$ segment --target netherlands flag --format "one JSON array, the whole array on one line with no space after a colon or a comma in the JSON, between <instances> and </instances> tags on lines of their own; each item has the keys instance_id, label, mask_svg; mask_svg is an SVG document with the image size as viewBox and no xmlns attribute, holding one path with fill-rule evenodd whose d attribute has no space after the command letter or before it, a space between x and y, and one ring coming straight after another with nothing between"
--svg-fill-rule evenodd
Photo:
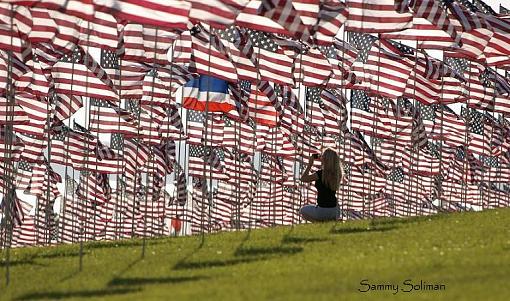
<instances>
[{"instance_id":1,"label":"netherlands flag","mask_svg":"<svg viewBox=\"0 0 510 301\"><path fill-rule=\"evenodd\" d=\"M236 110L236 105L233 99L231 99L228 90L228 84L226 81L211 76L201 75L197 78L195 78L186 83L183 89L183 108L200 111L205 111L207 101L208 103L208 111L213 112L223 112L227 113L233 110Z\"/></svg>"}]
</instances>

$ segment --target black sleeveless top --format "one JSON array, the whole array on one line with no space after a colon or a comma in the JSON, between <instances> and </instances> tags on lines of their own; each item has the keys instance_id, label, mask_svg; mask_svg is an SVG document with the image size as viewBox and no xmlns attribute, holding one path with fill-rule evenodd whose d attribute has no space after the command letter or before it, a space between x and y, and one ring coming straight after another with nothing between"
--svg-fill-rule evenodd
<instances>
[{"instance_id":1,"label":"black sleeveless top","mask_svg":"<svg viewBox=\"0 0 510 301\"><path fill-rule=\"evenodd\" d=\"M317 172L318 180L315 181L315 186L317 190L318 195L317 198L317 204L319 207L328 208L335 207L337 206L337 202L336 191L330 189L322 183L322 170L318 170Z\"/></svg>"}]
</instances>

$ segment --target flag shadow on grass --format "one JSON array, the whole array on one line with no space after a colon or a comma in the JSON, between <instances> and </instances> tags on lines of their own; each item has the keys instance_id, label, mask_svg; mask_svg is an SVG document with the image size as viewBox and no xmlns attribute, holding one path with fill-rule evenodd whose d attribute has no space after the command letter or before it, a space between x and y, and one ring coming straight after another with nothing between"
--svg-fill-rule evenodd
<instances>
[{"instance_id":1,"label":"flag shadow on grass","mask_svg":"<svg viewBox=\"0 0 510 301\"><path fill-rule=\"evenodd\" d=\"M401 225L405 225L423 222L428 222L426 221L433 220L442 219L444 216L440 214L434 214L436 215L420 216L409 217L391 218L378 218L371 220L371 226L378 226Z\"/></svg>"},{"instance_id":2,"label":"flag shadow on grass","mask_svg":"<svg viewBox=\"0 0 510 301\"><path fill-rule=\"evenodd\" d=\"M294 230L293 226L283 237L281 241L282 246L283 245L288 244L303 244L321 242L327 241L330 239L318 237L303 237L295 236L292 234Z\"/></svg>"},{"instance_id":3,"label":"flag shadow on grass","mask_svg":"<svg viewBox=\"0 0 510 301\"><path fill-rule=\"evenodd\" d=\"M281 244L301 244L312 243L328 241L330 239L325 238L313 237L305 237L289 236L285 235L287 236L284 236L281 242L283 243Z\"/></svg>"},{"instance_id":4,"label":"flag shadow on grass","mask_svg":"<svg viewBox=\"0 0 510 301\"><path fill-rule=\"evenodd\" d=\"M108 284L109 287L120 286L139 286L157 284L176 284L185 282L196 281L210 278L209 277L201 276L192 276L190 277L158 277L160 278L152 277L142 278L138 277L128 278L113 278Z\"/></svg>"},{"instance_id":5,"label":"flag shadow on grass","mask_svg":"<svg viewBox=\"0 0 510 301\"><path fill-rule=\"evenodd\" d=\"M210 260L190 262L180 262L176 264L173 268L173 270L201 269L218 267L222 267L231 266L244 263L249 263L262 260L267 259L266 257L256 257L252 258L240 258L221 260Z\"/></svg>"},{"instance_id":6,"label":"flag shadow on grass","mask_svg":"<svg viewBox=\"0 0 510 301\"><path fill-rule=\"evenodd\" d=\"M35 262L33 258L28 258L30 259L18 260L14 260L9 262L9 266L12 267L12 266L25 265L31 265L43 267L47 267L48 265L49 264L44 264L36 262ZM0 261L0 268L6 267L7 266L7 262L5 261Z\"/></svg>"},{"instance_id":7,"label":"flag shadow on grass","mask_svg":"<svg viewBox=\"0 0 510 301\"><path fill-rule=\"evenodd\" d=\"M60 252L62 253L57 252L45 253L37 254L33 257L36 258L49 259L58 258L71 257L75 257L79 256L79 252L78 251L74 251L72 252Z\"/></svg>"},{"instance_id":8,"label":"flag shadow on grass","mask_svg":"<svg viewBox=\"0 0 510 301\"><path fill-rule=\"evenodd\" d=\"M293 247L278 246L274 247L246 247L238 248L233 255L238 256L270 256L291 255L296 254L303 251L303 248L299 247Z\"/></svg>"},{"instance_id":9,"label":"flag shadow on grass","mask_svg":"<svg viewBox=\"0 0 510 301\"><path fill-rule=\"evenodd\" d=\"M89 242L84 245L84 249L93 249L112 248L135 247L143 245L142 236L137 240L122 240L106 242ZM153 238L149 239L146 239L146 246L162 244L168 242L164 239Z\"/></svg>"},{"instance_id":10,"label":"flag shadow on grass","mask_svg":"<svg viewBox=\"0 0 510 301\"><path fill-rule=\"evenodd\" d=\"M330 230L331 235L332 234L343 234L360 233L381 232L385 232L397 229L400 227L392 226L385 226L383 227L369 227L349 228L337 228L339 229L334 228Z\"/></svg>"},{"instance_id":11,"label":"flag shadow on grass","mask_svg":"<svg viewBox=\"0 0 510 301\"><path fill-rule=\"evenodd\" d=\"M34 300L49 299L51 300L69 298L82 298L103 297L117 295L123 295L138 292L142 290L139 288L123 288L115 289L107 288L109 289L90 290L74 291L52 292L42 292L26 294L15 299L18 300Z\"/></svg>"}]
</instances>

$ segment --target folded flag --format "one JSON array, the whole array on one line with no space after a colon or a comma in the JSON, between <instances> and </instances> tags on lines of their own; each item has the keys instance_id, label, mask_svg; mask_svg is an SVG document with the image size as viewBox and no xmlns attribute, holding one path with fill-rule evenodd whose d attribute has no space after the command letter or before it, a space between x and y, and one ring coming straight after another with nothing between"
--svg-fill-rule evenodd
<instances>
[{"instance_id":1,"label":"folded flag","mask_svg":"<svg viewBox=\"0 0 510 301\"><path fill-rule=\"evenodd\" d=\"M183 88L183 107L187 109L202 111L206 111L206 104L207 104L209 112L223 112L227 113L236 109L236 106L234 100L230 98L228 91L228 85L227 81L210 76L202 75L197 78L195 78L187 82Z\"/></svg>"}]
</instances>

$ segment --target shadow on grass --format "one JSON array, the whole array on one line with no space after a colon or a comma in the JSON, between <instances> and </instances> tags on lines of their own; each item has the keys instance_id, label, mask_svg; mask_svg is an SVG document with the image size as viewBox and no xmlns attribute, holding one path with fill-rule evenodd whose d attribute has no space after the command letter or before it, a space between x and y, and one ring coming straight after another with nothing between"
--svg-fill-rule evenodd
<instances>
[{"instance_id":1,"label":"shadow on grass","mask_svg":"<svg viewBox=\"0 0 510 301\"><path fill-rule=\"evenodd\" d=\"M47 267L49 265L36 262L31 258L28 259L22 260L18 260L10 261L9 264L10 267L24 265L30 265L43 267ZM2 268L7 266L7 262L5 261L0 261L0 267L2 267Z\"/></svg>"},{"instance_id":2,"label":"shadow on grass","mask_svg":"<svg viewBox=\"0 0 510 301\"><path fill-rule=\"evenodd\" d=\"M443 214L434 214L436 215L421 216L407 217L403 217L397 218L399 217L391 218L380 218L372 219L371 221L371 225L373 226L384 225L382 226L391 225L405 225L417 223L424 222L431 220L437 220L442 219L446 216Z\"/></svg>"},{"instance_id":3,"label":"shadow on grass","mask_svg":"<svg viewBox=\"0 0 510 301\"><path fill-rule=\"evenodd\" d=\"M303 251L303 248L299 247L291 247L278 246L274 247L246 247L238 248L233 255L238 256L256 256L267 255L271 256L278 255L290 255L298 253Z\"/></svg>"},{"instance_id":4,"label":"shadow on grass","mask_svg":"<svg viewBox=\"0 0 510 301\"><path fill-rule=\"evenodd\" d=\"M61 282L63 282L73 278L79 274L80 272L77 268L75 271L60 279Z\"/></svg>"},{"instance_id":5,"label":"shadow on grass","mask_svg":"<svg viewBox=\"0 0 510 301\"><path fill-rule=\"evenodd\" d=\"M138 292L142 290L139 288L126 288L114 289L108 288L110 289L90 290L75 291L57 292L48 292L32 293L23 295L15 300L35 300L48 299L53 300L57 299L74 298L82 298L103 297L117 295L123 295Z\"/></svg>"},{"instance_id":6,"label":"shadow on grass","mask_svg":"<svg viewBox=\"0 0 510 301\"><path fill-rule=\"evenodd\" d=\"M302 237L284 236L281 242L283 244L301 244L312 243L328 241L330 239L325 238L307 237Z\"/></svg>"},{"instance_id":7,"label":"shadow on grass","mask_svg":"<svg viewBox=\"0 0 510 301\"><path fill-rule=\"evenodd\" d=\"M75 252L67 252L57 253L59 252L51 253L43 253L35 255L34 258L49 259L58 258L71 257L75 257L79 256L79 252L77 251Z\"/></svg>"},{"instance_id":8,"label":"shadow on grass","mask_svg":"<svg viewBox=\"0 0 510 301\"><path fill-rule=\"evenodd\" d=\"M221 260L211 260L191 262L180 262L176 264L173 268L175 270L200 269L231 266L244 263L249 263L267 259L264 257L256 257L254 258L241 258Z\"/></svg>"},{"instance_id":9,"label":"shadow on grass","mask_svg":"<svg viewBox=\"0 0 510 301\"><path fill-rule=\"evenodd\" d=\"M345 234L358 233L385 232L397 229L400 227L392 226L384 226L386 227L382 227L354 228L344 228L334 229L336 228L331 229L330 233L333 234Z\"/></svg>"},{"instance_id":10,"label":"shadow on grass","mask_svg":"<svg viewBox=\"0 0 510 301\"><path fill-rule=\"evenodd\" d=\"M196 281L210 278L209 277L201 276L192 276L190 277L172 277L150 278L141 278L137 277L131 278L113 278L108 284L108 286L134 286L140 285L163 284L176 284L185 282Z\"/></svg>"},{"instance_id":11,"label":"shadow on grass","mask_svg":"<svg viewBox=\"0 0 510 301\"><path fill-rule=\"evenodd\" d=\"M96 249L111 248L139 247L143 247L143 239L144 238L140 237L135 240L123 240L111 241L87 242L84 246L84 250ZM149 246L162 244L167 243L167 238L153 237L155 238L146 239L146 247Z\"/></svg>"},{"instance_id":12,"label":"shadow on grass","mask_svg":"<svg viewBox=\"0 0 510 301\"><path fill-rule=\"evenodd\" d=\"M201 250L202 249L204 245L204 241L202 239L200 243L200 244L191 252L186 255L175 264L172 268L173 270L178 269L180 268L177 267L180 267L186 264L188 259L194 254ZM180 269L185 269L186 268L182 268Z\"/></svg>"}]
</instances>

